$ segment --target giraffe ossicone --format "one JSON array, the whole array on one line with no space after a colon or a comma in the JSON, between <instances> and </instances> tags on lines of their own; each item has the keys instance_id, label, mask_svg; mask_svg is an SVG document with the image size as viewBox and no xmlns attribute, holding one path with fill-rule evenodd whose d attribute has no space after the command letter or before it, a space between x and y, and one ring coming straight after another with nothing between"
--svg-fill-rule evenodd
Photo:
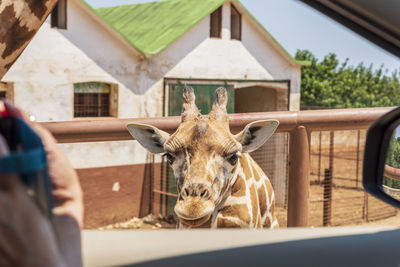
<instances>
[{"instance_id":1,"label":"giraffe ossicone","mask_svg":"<svg viewBox=\"0 0 400 267\"><path fill-rule=\"evenodd\" d=\"M179 220L180 228L195 228L199 227L218 228L234 227L247 228L278 228L278 222L274 213L275 199L273 188L269 180L263 171L248 153L255 150L265 143L278 127L279 122L275 120L261 120L250 123L239 133L235 135L231 134L229 127L229 119L226 108L228 98L226 89L221 87L216 90L216 98L212 109L208 115L201 115L195 103L194 89L186 85L183 92L184 101L180 124L177 130L171 135L151 125L137 124L131 124L127 125L128 130L137 141L150 152L158 154L164 154L173 170L177 185L178 197L174 210Z\"/></svg>"}]
</instances>

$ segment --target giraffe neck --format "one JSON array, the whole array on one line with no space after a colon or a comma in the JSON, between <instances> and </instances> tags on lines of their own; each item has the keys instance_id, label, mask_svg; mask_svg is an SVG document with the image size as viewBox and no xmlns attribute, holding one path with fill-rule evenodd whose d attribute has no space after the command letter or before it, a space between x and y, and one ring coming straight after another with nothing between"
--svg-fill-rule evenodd
<instances>
[{"instance_id":1,"label":"giraffe neck","mask_svg":"<svg viewBox=\"0 0 400 267\"><path fill-rule=\"evenodd\" d=\"M238 179L242 179L241 175L239 174L243 172L241 164L240 165L240 161L234 170L231 178L227 184L224 187L221 194L221 197L218 202L217 200L216 207L216 211L220 210L225 204L228 198L229 199L230 198L232 193L232 189L237 181Z\"/></svg>"},{"instance_id":2,"label":"giraffe neck","mask_svg":"<svg viewBox=\"0 0 400 267\"><path fill-rule=\"evenodd\" d=\"M277 222L273 214L274 196L270 182L261 169L247 153L243 153L242 157L233 174L231 184L225 194L223 199L214 213L211 219L211 228L230 227L256 228L271 227L275 227Z\"/></svg>"},{"instance_id":3,"label":"giraffe neck","mask_svg":"<svg viewBox=\"0 0 400 267\"><path fill-rule=\"evenodd\" d=\"M21 0L4 0L0 2L0 25L2 25L2 31L0 31L0 79L1 79L25 48L33 37L56 4L58 0L33 0L29 1Z\"/></svg>"}]
</instances>

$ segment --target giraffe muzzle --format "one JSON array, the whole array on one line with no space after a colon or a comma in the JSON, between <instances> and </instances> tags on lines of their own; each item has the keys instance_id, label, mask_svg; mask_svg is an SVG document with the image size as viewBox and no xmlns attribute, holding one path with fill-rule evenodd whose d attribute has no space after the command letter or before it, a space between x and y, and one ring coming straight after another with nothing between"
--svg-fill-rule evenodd
<instances>
[{"instance_id":1,"label":"giraffe muzzle","mask_svg":"<svg viewBox=\"0 0 400 267\"><path fill-rule=\"evenodd\" d=\"M211 189L207 186L200 183L193 183L195 184L190 184L182 188L180 194L180 199L184 200L190 197L198 197L201 199L205 200L209 200L211 196Z\"/></svg>"},{"instance_id":2,"label":"giraffe muzzle","mask_svg":"<svg viewBox=\"0 0 400 267\"><path fill-rule=\"evenodd\" d=\"M210 217L215 208L215 204L211 199L211 190L208 186L198 183L183 186L179 193L179 197L176 204L174 209L176 214L182 223L187 225L194 226L201 224L207 221Z\"/></svg>"}]
</instances>

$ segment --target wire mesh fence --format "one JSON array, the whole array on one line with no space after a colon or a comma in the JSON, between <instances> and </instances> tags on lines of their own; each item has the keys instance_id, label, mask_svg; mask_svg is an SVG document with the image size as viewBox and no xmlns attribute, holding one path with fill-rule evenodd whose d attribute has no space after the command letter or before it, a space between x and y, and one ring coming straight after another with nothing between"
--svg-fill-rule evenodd
<instances>
[{"instance_id":1,"label":"wire mesh fence","mask_svg":"<svg viewBox=\"0 0 400 267\"><path fill-rule=\"evenodd\" d=\"M309 226L334 226L360 224L371 221L384 219L393 216L397 215L397 210L393 207L377 199L365 192L362 185L362 160L363 156L366 131L358 131L313 132L311 135L310 158L310 199L309 222Z\"/></svg>"}]
</instances>

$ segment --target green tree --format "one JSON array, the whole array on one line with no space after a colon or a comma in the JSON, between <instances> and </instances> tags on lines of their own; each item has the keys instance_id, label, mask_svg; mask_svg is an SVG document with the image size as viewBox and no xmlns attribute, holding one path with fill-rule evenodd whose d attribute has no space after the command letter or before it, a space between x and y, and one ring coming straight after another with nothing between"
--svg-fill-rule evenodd
<instances>
[{"instance_id":1,"label":"green tree","mask_svg":"<svg viewBox=\"0 0 400 267\"><path fill-rule=\"evenodd\" d=\"M396 168L400 169L400 137L395 138L395 133L394 133L391 138L386 158L386 162L385 163L390 166ZM387 177L384 177L383 182L383 184L393 188L400 189L400 182L399 180L395 180Z\"/></svg>"},{"instance_id":2,"label":"green tree","mask_svg":"<svg viewBox=\"0 0 400 267\"><path fill-rule=\"evenodd\" d=\"M374 107L393 106L400 105L400 74L397 70L390 75L387 75L387 70L385 71L383 65L377 70L373 70L373 66L366 67L361 63L355 67L349 65L347 60L340 63L335 54L331 53L326 56L320 62L310 51L304 50L298 50L295 57L298 60L306 60L311 62L311 65L302 68L301 82L301 106L315 106L335 108L368 107Z\"/></svg>"}]
</instances>

